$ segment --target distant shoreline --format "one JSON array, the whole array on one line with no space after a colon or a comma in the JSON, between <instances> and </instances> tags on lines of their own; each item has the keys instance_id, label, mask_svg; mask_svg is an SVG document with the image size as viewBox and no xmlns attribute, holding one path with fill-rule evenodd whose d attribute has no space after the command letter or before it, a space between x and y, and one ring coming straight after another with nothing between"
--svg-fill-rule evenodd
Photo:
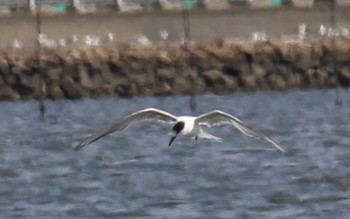
<instances>
[{"instance_id":1,"label":"distant shoreline","mask_svg":"<svg viewBox=\"0 0 350 219\"><path fill-rule=\"evenodd\" d=\"M265 32L269 38L274 39L297 34L299 24L304 23L307 29L311 35L317 36L321 24L330 27L330 16L329 5L325 4L318 4L311 8L283 7L257 9L239 8L228 10L193 10L189 11L189 22L191 26L190 30L191 40L200 43L206 42L218 39L241 39L246 40L250 39L253 32ZM77 35L80 45L84 44L84 39L87 35L96 36L103 38L109 33L114 34L116 38L114 44L116 45L135 42L137 36L142 34L155 43L161 41L160 30L166 30L169 34L167 42L180 42L183 35L184 30L181 11L142 11L131 13L105 13L80 15L70 14L64 15L62 14L42 17L42 32L52 39L57 40L73 35ZM27 14L19 14L21 15L1 16L0 23L1 36L0 43L0 49L7 48L12 41L16 39L21 42L26 50L31 50L35 49L36 37L36 16ZM350 6L337 7L337 28L350 27Z\"/></svg>"}]
</instances>

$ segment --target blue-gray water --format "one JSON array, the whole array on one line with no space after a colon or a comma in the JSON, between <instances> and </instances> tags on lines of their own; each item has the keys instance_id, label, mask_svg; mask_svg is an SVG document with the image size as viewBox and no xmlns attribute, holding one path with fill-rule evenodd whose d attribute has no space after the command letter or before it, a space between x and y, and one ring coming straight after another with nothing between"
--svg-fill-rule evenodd
<instances>
[{"instance_id":1,"label":"blue-gray water","mask_svg":"<svg viewBox=\"0 0 350 219\"><path fill-rule=\"evenodd\" d=\"M335 105L335 90L281 92L250 93L221 96L208 95L197 97L198 114L217 109L233 114L282 145L289 153L283 154L265 143L246 137L231 127L225 126L207 129L212 133L224 139L224 143L178 139L168 148L170 125L165 124L139 122L123 132L107 136L77 152L72 150L72 146L88 135L127 114L146 107L158 107L176 115L189 114L188 97L169 97L122 99L111 99L46 102L47 115L44 120L39 117L38 103L34 101L0 102L0 218L269 218L347 218L350 214L350 150L349 146L350 116L350 90L342 90L343 104L339 106Z\"/></svg>"}]
</instances>

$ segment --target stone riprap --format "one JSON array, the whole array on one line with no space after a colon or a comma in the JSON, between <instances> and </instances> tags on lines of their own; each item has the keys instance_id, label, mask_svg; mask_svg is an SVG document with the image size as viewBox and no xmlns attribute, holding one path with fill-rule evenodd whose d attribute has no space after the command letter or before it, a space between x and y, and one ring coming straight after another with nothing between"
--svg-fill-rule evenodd
<instances>
[{"instance_id":1,"label":"stone riprap","mask_svg":"<svg viewBox=\"0 0 350 219\"><path fill-rule=\"evenodd\" d=\"M49 50L42 52L40 61L36 52L3 51L0 56L0 100L11 100L47 98L56 99L98 98L104 96L128 97L162 95L179 95L192 94L196 95L211 92L217 94L228 94L241 91L253 91L330 88L340 85L347 88L350 84L350 38L339 37L334 41L328 38L315 39L308 42L271 40L264 42L238 42L226 40L220 40L198 44L189 44L187 49L182 45L160 45L148 47L142 46L122 46L116 50L102 47L96 48L76 48Z\"/></svg>"}]
</instances>

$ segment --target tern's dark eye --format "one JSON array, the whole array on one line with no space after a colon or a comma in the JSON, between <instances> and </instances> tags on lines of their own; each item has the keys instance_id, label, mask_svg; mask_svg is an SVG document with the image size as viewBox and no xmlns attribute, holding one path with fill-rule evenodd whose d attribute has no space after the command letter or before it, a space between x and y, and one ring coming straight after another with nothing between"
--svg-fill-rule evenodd
<instances>
[{"instance_id":1,"label":"tern's dark eye","mask_svg":"<svg viewBox=\"0 0 350 219\"><path fill-rule=\"evenodd\" d=\"M177 133L181 132L183 130L185 123L182 121L178 122L177 122L172 129Z\"/></svg>"}]
</instances>

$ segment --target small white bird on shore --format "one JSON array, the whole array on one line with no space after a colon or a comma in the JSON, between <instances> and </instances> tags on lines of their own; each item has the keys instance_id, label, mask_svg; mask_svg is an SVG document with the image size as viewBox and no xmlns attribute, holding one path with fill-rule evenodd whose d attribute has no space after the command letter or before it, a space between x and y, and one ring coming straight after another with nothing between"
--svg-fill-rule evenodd
<instances>
[{"instance_id":1,"label":"small white bird on shore","mask_svg":"<svg viewBox=\"0 0 350 219\"><path fill-rule=\"evenodd\" d=\"M175 123L172 129L174 135L172 136L168 146L170 146L177 136L188 137L192 137L196 139L200 138L222 142L222 139L205 132L201 127L203 125L208 126L212 126L226 124L230 124L234 126L245 135L264 141L272 145L282 152L286 151L280 146L268 137L254 130L237 118L231 115L221 111L215 110L197 117L191 116L175 116L167 112L153 108L146 108L148 109L141 110L126 116L120 120L108 127L99 131L96 133L88 137L76 146L75 145L74 150L78 150L83 147L107 135L116 131L120 131L125 129L132 123L141 120L148 119L157 120L162 122Z\"/></svg>"}]
</instances>

